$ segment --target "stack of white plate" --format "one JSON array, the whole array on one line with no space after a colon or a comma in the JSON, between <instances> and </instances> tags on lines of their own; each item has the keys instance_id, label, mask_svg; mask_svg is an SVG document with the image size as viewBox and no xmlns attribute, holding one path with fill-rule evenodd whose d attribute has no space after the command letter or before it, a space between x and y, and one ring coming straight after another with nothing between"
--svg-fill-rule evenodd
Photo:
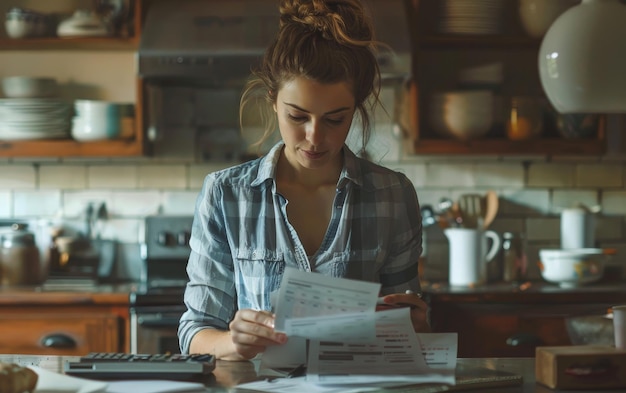
<instances>
[{"instance_id":1,"label":"stack of white plate","mask_svg":"<svg viewBox=\"0 0 626 393\"><path fill-rule=\"evenodd\" d=\"M70 136L72 107L68 102L58 99L48 98L6 98L0 100L0 140L26 140L67 138Z\"/></svg>"},{"instance_id":2,"label":"stack of white plate","mask_svg":"<svg viewBox=\"0 0 626 393\"><path fill-rule=\"evenodd\" d=\"M501 32L502 9L506 2L501 0L444 0L442 3L442 15L440 29L441 33L460 34L497 34Z\"/></svg>"}]
</instances>

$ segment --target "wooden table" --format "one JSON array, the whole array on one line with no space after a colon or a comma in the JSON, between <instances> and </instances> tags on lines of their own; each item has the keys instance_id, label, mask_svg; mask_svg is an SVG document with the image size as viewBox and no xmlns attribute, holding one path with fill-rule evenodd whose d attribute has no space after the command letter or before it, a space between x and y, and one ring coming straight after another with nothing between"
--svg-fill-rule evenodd
<instances>
[{"instance_id":1,"label":"wooden table","mask_svg":"<svg viewBox=\"0 0 626 393\"><path fill-rule=\"evenodd\" d=\"M465 367L481 367L513 373L523 376L524 382L522 386L502 387L487 389L475 389L470 391L477 393L484 392L497 393L547 393L551 392L568 393L592 392L597 393L623 393L625 389L617 390L603 390L567 391L563 390L555 391L536 383L534 375L534 358L467 358L458 360L459 365ZM243 392L233 387L240 383L253 381L257 379L257 362L240 362L218 361L213 375L204 382L209 387L208 392L225 393ZM78 359L76 357L64 356L11 355L0 355L0 361L20 364L24 366L33 365L41 367L51 371L62 372L64 362ZM401 393L421 392L425 390L417 387L413 389L401 389Z\"/></svg>"}]
</instances>

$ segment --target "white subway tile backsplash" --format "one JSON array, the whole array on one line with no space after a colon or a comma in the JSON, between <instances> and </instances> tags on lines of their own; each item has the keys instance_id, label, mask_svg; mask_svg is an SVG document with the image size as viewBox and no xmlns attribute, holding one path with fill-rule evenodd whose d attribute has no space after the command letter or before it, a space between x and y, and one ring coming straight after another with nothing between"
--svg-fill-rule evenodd
<instances>
[{"instance_id":1,"label":"white subway tile backsplash","mask_svg":"<svg viewBox=\"0 0 626 393\"><path fill-rule=\"evenodd\" d=\"M436 187L440 188L445 187L457 187L471 187L475 186L474 165L470 164L463 165L441 163L439 164L430 164L426 166L424 185L428 187Z\"/></svg>"},{"instance_id":2,"label":"white subway tile backsplash","mask_svg":"<svg viewBox=\"0 0 626 393\"><path fill-rule=\"evenodd\" d=\"M77 165L47 165L39 167L39 189L83 189L87 188L87 172L86 167Z\"/></svg>"},{"instance_id":3,"label":"white subway tile backsplash","mask_svg":"<svg viewBox=\"0 0 626 393\"><path fill-rule=\"evenodd\" d=\"M599 204L599 196L597 190L566 189L555 189L552 194L552 203L551 212L556 213L560 213L562 209L576 206L582 204L591 207Z\"/></svg>"},{"instance_id":4,"label":"white subway tile backsplash","mask_svg":"<svg viewBox=\"0 0 626 393\"><path fill-rule=\"evenodd\" d=\"M138 171L136 166L128 165L97 165L95 166L88 166L88 188L97 189L136 189L138 185Z\"/></svg>"},{"instance_id":5,"label":"white subway tile backsplash","mask_svg":"<svg viewBox=\"0 0 626 393\"><path fill-rule=\"evenodd\" d=\"M376 124L366 149L372 161L384 165L389 162L394 163L400 159L402 150L402 142L401 135L398 135L399 131L395 129L393 124L389 123L383 123L379 124Z\"/></svg>"},{"instance_id":6,"label":"white subway tile backsplash","mask_svg":"<svg viewBox=\"0 0 626 393\"><path fill-rule=\"evenodd\" d=\"M149 190L144 191L119 191L113 192L113 201L110 210L116 217L129 217L138 218L148 215L152 215L160 213L162 208L162 195L159 191Z\"/></svg>"},{"instance_id":7,"label":"white subway tile backsplash","mask_svg":"<svg viewBox=\"0 0 626 393\"><path fill-rule=\"evenodd\" d=\"M597 242L612 241L618 240L624 238L624 226L622 217L608 217L600 215L596 217L595 224L595 237Z\"/></svg>"},{"instance_id":8,"label":"white subway tile backsplash","mask_svg":"<svg viewBox=\"0 0 626 393\"><path fill-rule=\"evenodd\" d=\"M183 189L187 187L187 171L185 165L143 165L138 167L138 174L139 188L146 189Z\"/></svg>"},{"instance_id":9,"label":"white subway tile backsplash","mask_svg":"<svg viewBox=\"0 0 626 393\"><path fill-rule=\"evenodd\" d=\"M520 165L509 163L479 163L474 166L475 185L481 187L524 187L525 175L524 168Z\"/></svg>"},{"instance_id":10,"label":"white subway tile backsplash","mask_svg":"<svg viewBox=\"0 0 626 393\"><path fill-rule=\"evenodd\" d=\"M529 166L528 171L528 181L527 185L530 187L550 187L554 188L571 187L575 186L575 169L574 165L560 164L554 164L550 163L544 164L534 163Z\"/></svg>"},{"instance_id":11,"label":"white subway tile backsplash","mask_svg":"<svg viewBox=\"0 0 626 393\"><path fill-rule=\"evenodd\" d=\"M560 239L560 220L559 216L554 218L530 218L526 220L527 239L530 241L554 241Z\"/></svg>"},{"instance_id":12,"label":"white subway tile backsplash","mask_svg":"<svg viewBox=\"0 0 626 393\"><path fill-rule=\"evenodd\" d=\"M385 166L393 170L404 174L413 184L416 188L425 186L426 174L426 166L419 164L395 163L386 163Z\"/></svg>"},{"instance_id":13,"label":"white subway tile backsplash","mask_svg":"<svg viewBox=\"0 0 626 393\"><path fill-rule=\"evenodd\" d=\"M576 185L580 187L585 187L620 188L624 186L624 174L623 165L619 164L580 164L576 166Z\"/></svg>"},{"instance_id":14,"label":"white subway tile backsplash","mask_svg":"<svg viewBox=\"0 0 626 393\"><path fill-rule=\"evenodd\" d=\"M62 199L63 204L62 209L62 216L66 218L75 218L84 217L88 205L91 204L96 207L100 206L100 204L105 203L109 214L111 214L111 207L113 203L113 192L106 190L85 190L75 191L64 191Z\"/></svg>"},{"instance_id":15,"label":"white subway tile backsplash","mask_svg":"<svg viewBox=\"0 0 626 393\"><path fill-rule=\"evenodd\" d=\"M36 170L34 165L15 165L9 164L7 165L0 165L0 190L23 189L32 189L36 188Z\"/></svg>"},{"instance_id":16,"label":"white subway tile backsplash","mask_svg":"<svg viewBox=\"0 0 626 393\"><path fill-rule=\"evenodd\" d=\"M0 190L0 218L8 218L12 217L12 193L9 191Z\"/></svg>"},{"instance_id":17,"label":"white subway tile backsplash","mask_svg":"<svg viewBox=\"0 0 626 393\"><path fill-rule=\"evenodd\" d=\"M198 195L198 191L170 191L163 194L162 214L171 215L193 215L195 210L195 206Z\"/></svg>"},{"instance_id":18,"label":"white subway tile backsplash","mask_svg":"<svg viewBox=\"0 0 626 393\"><path fill-rule=\"evenodd\" d=\"M603 191L602 196L602 200L601 202L603 214L612 215L626 215L626 191Z\"/></svg>"},{"instance_id":19,"label":"white subway tile backsplash","mask_svg":"<svg viewBox=\"0 0 626 393\"><path fill-rule=\"evenodd\" d=\"M51 217L57 215L60 211L62 207L61 202L61 192L58 190L45 190L23 191L14 191L14 198L13 205L14 217Z\"/></svg>"},{"instance_id":20,"label":"white subway tile backsplash","mask_svg":"<svg viewBox=\"0 0 626 393\"><path fill-rule=\"evenodd\" d=\"M445 189L437 189L420 187L416 187L417 194L419 203L422 206L428 205L432 206L437 211L437 206L443 197L449 197L449 190Z\"/></svg>"},{"instance_id":21,"label":"white subway tile backsplash","mask_svg":"<svg viewBox=\"0 0 626 393\"><path fill-rule=\"evenodd\" d=\"M525 223L525 219L521 218L505 218L496 216L496 218L493 223L489 226L488 230L492 230L501 235L505 232L511 232L516 234L525 233L526 231Z\"/></svg>"},{"instance_id":22,"label":"white subway tile backsplash","mask_svg":"<svg viewBox=\"0 0 626 393\"><path fill-rule=\"evenodd\" d=\"M117 240L124 243L136 243L144 239L140 239L140 226L143 219L126 219L115 218L106 221L103 226L102 238L105 239Z\"/></svg>"},{"instance_id":23,"label":"white subway tile backsplash","mask_svg":"<svg viewBox=\"0 0 626 393\"><path fill-rule=\"evenodd\" d=\"M508 189L500 190L499 214L519 216L527 215L532 216L547 214L550 210L550 192L546 189L520 189L514 190Z\"/></svg>"},{"instance_id":24,"label":"white subway tile backsplash","mask_svg":"<svg viewBox=\"0 0 626 393\"><path fill-rule=\"evenodd\" d=\"M225 162L225 163L210 164L206 164L200 165L193 164L189 166L189 188L193 190L194 189L200 190L203 184L205 177L210 173L232 166L234 164Z\"/></svg>"}]
</instances>

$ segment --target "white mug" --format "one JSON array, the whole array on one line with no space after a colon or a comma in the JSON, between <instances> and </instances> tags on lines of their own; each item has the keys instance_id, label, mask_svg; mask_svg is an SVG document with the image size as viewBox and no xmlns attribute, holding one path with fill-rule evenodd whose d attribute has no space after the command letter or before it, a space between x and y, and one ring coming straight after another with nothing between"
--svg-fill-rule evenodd
<instances>
[{"instance_id":1,"label":"white mug","mask_svg":"<svg viewBox=\"0 0 626 393\"><path fill-rule=\"evenodd\" d=\"M485 284L487 276L487 264L496 254L500 250L501 240L499 236L496 232L490 230L486 231L476 229L460 228L448 228L443 231L449 241L449 284L452 286L469 286ZM488 239L491 239L491 244L488 248Z\"/></svg>"}]
</instances>

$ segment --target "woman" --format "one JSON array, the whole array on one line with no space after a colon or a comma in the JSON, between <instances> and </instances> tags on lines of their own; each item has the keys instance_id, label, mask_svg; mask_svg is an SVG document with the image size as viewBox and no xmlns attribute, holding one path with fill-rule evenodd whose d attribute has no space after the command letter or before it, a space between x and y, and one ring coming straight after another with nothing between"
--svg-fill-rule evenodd
<instances>
[{"instance_id":1,"label":"woman","mask_svg":"<svg viewBox=\"0 0 626 393\"><path fill-rule=\"evenodd\" d=\"M416 331L428 331L427 306L419 297L404 291L418 292L417 262L421 252L421 221L415 188L405 176L357 157L344 145L354 117L360 120L365 145L370 128L369 103L377 103L380 77L374 51L375 43L372 28L359 0L282 0L280 8L280 30L243 94L242 109L260 90L273 110L282 139L263 157L207 176L198 199L190 244L192 249L187 269L190 279L185 293L186 313L182 316L179 329L181 349L184 353L213 353L218 359L241 360L253 358L271 345L280 345L287 341L285 334L274 330L270 294L278 289L286 265L333 276L357 279L381 283L381 294L387 304L410 303L412 322ZM271 120L266 129L266 138L275 129Z\"/></svg>"}]
</instances>

